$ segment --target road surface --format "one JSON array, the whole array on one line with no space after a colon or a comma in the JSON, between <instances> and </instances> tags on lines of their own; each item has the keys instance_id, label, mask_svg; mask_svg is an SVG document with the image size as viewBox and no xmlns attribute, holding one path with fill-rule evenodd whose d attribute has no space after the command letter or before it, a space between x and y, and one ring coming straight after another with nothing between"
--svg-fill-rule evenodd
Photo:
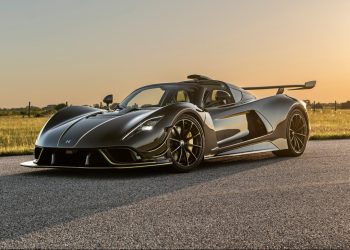
<instances>
[{"instance_id":1,"label":"road surface","mask_svg":"<svg viewBox=\"0 0 350 250\"><path fill-rule=\"evenodd\" d=\"M19 162L29 160L31 156L0 157L0 248L264 248L350 248L350 140L338 140L336 141L311 141L304 155L297 158L277 158L268 153L253 157L246 156L223 162L211 162L190 173L184 174L173 173L163 167L122 171L96 171L40 169L28 169L19 166Z\"/></svg>"}]
</instances>

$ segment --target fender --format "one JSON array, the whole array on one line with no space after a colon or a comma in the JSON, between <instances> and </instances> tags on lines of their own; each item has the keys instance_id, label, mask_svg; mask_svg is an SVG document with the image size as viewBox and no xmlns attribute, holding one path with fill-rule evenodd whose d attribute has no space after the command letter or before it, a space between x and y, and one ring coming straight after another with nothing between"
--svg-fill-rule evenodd
<instances>
[{"instance_id":1,"label":"fender","mask_svg":"<svg viewBox=\"0 0 350 250\"><path fill-rule=\"evenodd\" d=\"M209 113L203 110L194 104L185 102L181 102L167 106L156 112L153 114L156 116L158 111L160 113L175 114L171 116L167 116L162 124L169 128L173 125L174 121L180 116L184 114L191 115L196 118L201 125L204 131L205 137L205 154L211 154L212 149L216 148L217 144L216 135L212 120Z\"/></svg>"}]
</instances>

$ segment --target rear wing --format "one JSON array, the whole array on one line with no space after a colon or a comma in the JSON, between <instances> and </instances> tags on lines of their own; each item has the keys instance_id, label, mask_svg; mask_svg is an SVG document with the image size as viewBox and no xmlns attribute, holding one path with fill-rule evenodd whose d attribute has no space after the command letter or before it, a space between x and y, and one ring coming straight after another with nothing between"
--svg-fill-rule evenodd
<instances>
[{"instance_id":1,"label":"rear wing","mask_svg":"<svg viewBox=\"0 0 350 250\"><path fill-rule=\"evenodd\" d=\"M277 94L282 94L286 88L292 90L300 90L311 89L315 87L316 83L316 81L309 81L302 84L283 85L270 86L266 86L248 87L243 87L244 90L254 90L273 89L278 89Z\"/></svg>"}]
</instances>

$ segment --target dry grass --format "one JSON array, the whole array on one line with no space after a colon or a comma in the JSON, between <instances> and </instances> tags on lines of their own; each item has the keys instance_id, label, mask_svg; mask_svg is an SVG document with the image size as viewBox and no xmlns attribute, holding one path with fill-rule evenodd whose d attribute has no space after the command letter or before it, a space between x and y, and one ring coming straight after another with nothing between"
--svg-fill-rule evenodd
<instances>
[{"instance_id":1,"label":"dry grass","mask_svg":"<svg viewBox=\"0 0 350 250\"><path fill-rule=\"evenodd\" d=\"M45 123L49 117L31 118L24 118L16 116L2 116L0 119L0 155L25 154L32 153L32 152L36 138L41 128Z\"/></svg>"},{"instance_id":2,"label":"dry grass","mask_svg":"<svg viewBox=\"0 0 350 250\"><path fill-rule=\"evenodd\" d=\"M6 116L0 117L0 155L27 154L32 152L35 140L41 128L45 123L49 117L33 118L24 118L15 116L11 117ZM309 111L312 130L312 139L335 139L350 138L350 110L340 110L336 111L328 110L323 111L319 110L315 112Z\"/></svg>"},{"instance_id":3,"label":"dry grass","mask_svg":"<svg viewBox=\"0 0 350 250\"><path fill-rule=\"evenodd\" d=\"M336 110L338 111L330 110L317 110L315 111L309 111L309 114L311 126L311 139L341 139L350 138L350 110Z\"/></svg>"}]
</instances>

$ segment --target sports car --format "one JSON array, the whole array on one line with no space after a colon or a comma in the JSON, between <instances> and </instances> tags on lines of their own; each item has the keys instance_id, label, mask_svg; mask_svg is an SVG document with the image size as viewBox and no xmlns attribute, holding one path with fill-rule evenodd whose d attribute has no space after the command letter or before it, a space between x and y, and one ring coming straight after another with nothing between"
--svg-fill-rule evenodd
<instances>
[{"instance_id":1,"label":"sports car","mask_svg":"<svg viewBox=\"0 0 350 250\"><path fill-rule=\"evenodd\" d=\"M148 85L135 90L120 103L113 104L113 95L105 96L106 109L102 109L85 106L73 106L65 108L53 115L42 129L35 143L34 160L22 163L21 166L37 168L77 168L100 169L145 167L159 165L170 165L175 171L185 172L196 168L204 160L227 156L266 152L272 152L278 156L300 156L304 151L309 138L310 126L305 102L283 94L285 89L299 90L313 88L317 81L312 81L302 84L250 87L240 87L218 80L214 80L202 75L189 75L188 80L172 83L163 83ZM258 99L247 90L277 89L276 95Z\"/></svg>"}]
</instances>

